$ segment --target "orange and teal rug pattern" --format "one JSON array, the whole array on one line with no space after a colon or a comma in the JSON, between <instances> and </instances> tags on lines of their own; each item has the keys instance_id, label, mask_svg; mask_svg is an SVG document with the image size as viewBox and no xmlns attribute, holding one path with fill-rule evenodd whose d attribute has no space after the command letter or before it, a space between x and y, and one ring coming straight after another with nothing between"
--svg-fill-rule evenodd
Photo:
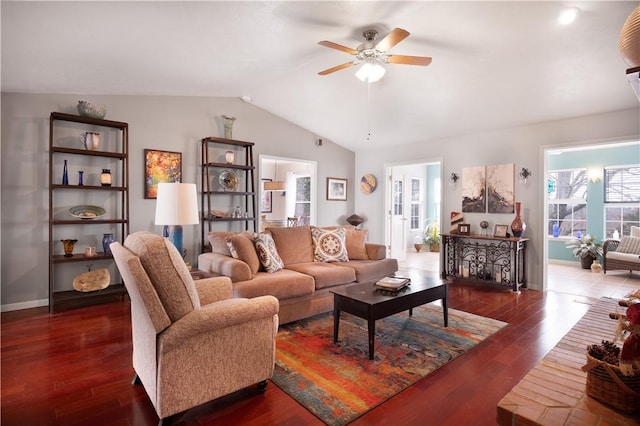
<instances>
[{"instance_id":1,"label":"orange and teal rug pattern","mask_svg":"<svg viewBox=\"0 0 640 426\"><path fill-rule=\"evenodd\" d=\"M341 318L338 344L333 344L333 313L328 313L281 326L277 338L276 365L272 381L279 387L328 425L335 426L346 424L380 404L445 364L463 354L508 324L503 322L455 310L449 308L449 326L445 328L443 324L442 308L434 303L413 309L412 318L406 312L376 321L375 360L368 359L368 337L366 321L351 315L343 313Z\"/></svg>"}]
</instances>

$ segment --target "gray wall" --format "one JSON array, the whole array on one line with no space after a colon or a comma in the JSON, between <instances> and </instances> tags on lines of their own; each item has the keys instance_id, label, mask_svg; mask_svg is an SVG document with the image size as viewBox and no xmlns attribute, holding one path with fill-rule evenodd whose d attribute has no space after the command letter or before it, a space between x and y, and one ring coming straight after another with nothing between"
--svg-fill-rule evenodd
<instances>
[{"instance_id":1,"label":"gray wall","mask_svg":"<svg viewBox=\"0 0 640 426\"><path fill-rule=\"evenodd\" d=\"M155 200L143 199L143 149L154 149L183 152L183 181L200 184L199 166L200 138L207 136L224 136L219 116L224 114L237 118L233 128L233 138L255 142L254 161L257 165L258 156L262 154L318 161L318 226L342 223L353 211L354 200L353 191L355 154L324 138L322 147L315 146L317 136L291 123L235 98L54 95L41 95L2 93L1 165L2 169L1 195L2 201L1 214L2 248L0 299L4 311L48 304L48 129L50 112L55 111L77 114L76 107L78 100L107 104L107 119L128 122L130 131L130 232L142 230L161 233L161 228L154 225ZM326 177L346 177L350 184L347 202L324 201ZM185 226L184 246L192 256L199 246L200 226Z\"/></svg>"},{"instance_id":2,"label":"gray wall","mask_svg":"<svg viewBox=\"0 0 640 426\"><path fill-rule=\"evenodd\" d=\"M527 269L530 288L543 289L544 260L546 237L544 199L546 187L543 154L545 148L585 145L608 142L637 140L640 136L640 108L632 109L520 127L509 128L496 131L456 137L435 141L379 150L364 150L357 152L355 171L357 177L369 172L377 176L384 176L385 166L412 159L416 162L441 157L443 182L442 215L443 229L447 229L447 221L451 211L461 211L461 190L460 183L454 188L449 187L448 179L452 171L460 175L463 167L515 163L516 175L523 166L529 168L533 174L526 186L519 184L516 179L515 193L516 201L522 202L522 215L527 227L525 236L531 238L527 251ZM384 211L384 181L380 189L371 194L356 193L357 211L366 211L368 215L366 225L370 229L370 240L383 242L387 216ZM515 215L497 214L465 213L465 222L470 223L473 231L478 231L480 220L487 219L492 227L496 224L510 224Z\"/></svg>"}]
</instances>

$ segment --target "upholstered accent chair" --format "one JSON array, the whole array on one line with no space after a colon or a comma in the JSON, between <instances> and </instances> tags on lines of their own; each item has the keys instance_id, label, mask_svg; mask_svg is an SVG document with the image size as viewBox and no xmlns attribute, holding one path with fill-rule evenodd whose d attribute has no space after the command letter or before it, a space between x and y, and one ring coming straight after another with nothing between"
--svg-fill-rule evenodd
<instances>
[{"instance_id":1,"label":"upholstered accent chair","mask_svg":"<svg viewBox=\"0 0 640 426\"><path fill-rule=\"evenodd\" d=\"M629 236L622 236L620 240L606 240L603 245L603 270L606 275L606 270L627 270L631 273L633 271L640 271L640 227L631 226L631 231Z\"/></svg>"},{"instance_id":2,"label":"upholstered accent chair","mask_svg":"<svg viewBox=\"0 0 640 426\"><path fill-rule=\"evenodd\" d=\"M275 360L275 338L277 333L279 302L274 296L264 296L251 299L233 298L231 280L225 276L194 281L177 249L166 238L147 232L137 232L127 237L122 246L118 241L110 246L118 268L122 276L131 301L134 383L143 385L160 419L160 425L169 423L178 413L257 383L259 391L265 391L267 380L272 376Z\"/></svg>"}]
</instances>

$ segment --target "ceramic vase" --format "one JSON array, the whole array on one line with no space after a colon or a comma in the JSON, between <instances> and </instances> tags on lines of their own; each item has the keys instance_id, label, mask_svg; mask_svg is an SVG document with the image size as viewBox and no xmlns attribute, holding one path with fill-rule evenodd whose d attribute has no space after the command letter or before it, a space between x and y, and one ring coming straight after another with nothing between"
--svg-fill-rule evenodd
<instances>
[{"instance_id":1,"label":"ceramic vase","mask_svg":"<svg viewBox=\"0 0 640 426\"><path fill-rule=\"evenodd\" d=\"M560 229L558 223L555 223L553 226L552 230L553 234L553 237L558 237Z\"/></svg>"},{"instance_id":2,"label":"ceramic vase","mask_svg":"<svg viewBox=\"0 0 640 426\"><path fill-rule=\"evenodd\" d=\"M115 242L115 238L113 233L104 233L103 236L102 242L103 250L105 255L111 255L111 251L110 246L111 243Z\"/></svg>"},{"instance_id":3,"label":"ceramic vase","mask_svg":"<svg viewBox=\"0 0 640 426\"><path fill-rule=\"evenodd\" d=\"M516 201L515 205L516 211L516 215L514 219L511 224L511 227L514 237L522 237L526 228L526 224L523 221L521 215L521 203Z\"/></svg>"},{"instance_id":4,"label":"ceramic vase","mask_svg":"<svg viewBox=\"0 0 640 426\"><path fill-rule=\"evenodd\" d=\"M602 266L597 259L594 259L590 267L592 272L599 273L601 272L603 267Z\"/></svg>"}]
</instances>

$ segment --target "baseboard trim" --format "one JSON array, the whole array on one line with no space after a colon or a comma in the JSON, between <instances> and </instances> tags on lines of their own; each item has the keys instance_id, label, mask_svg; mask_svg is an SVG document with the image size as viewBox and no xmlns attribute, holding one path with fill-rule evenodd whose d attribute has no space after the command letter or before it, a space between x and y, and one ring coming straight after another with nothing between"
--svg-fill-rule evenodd
<instances>
[{"instance_id":1,"label":"baseboard trim","mask_svg":"<svg viewBox=\"0 0 640 426\"><path fill-rule=\"evenodd\" d=\"M32 301L1 305L0 308L0 312L6 312L20 310L33 308L47 306L49 305L49 299L41 299Z\"/></svg>"}]
</instances>

